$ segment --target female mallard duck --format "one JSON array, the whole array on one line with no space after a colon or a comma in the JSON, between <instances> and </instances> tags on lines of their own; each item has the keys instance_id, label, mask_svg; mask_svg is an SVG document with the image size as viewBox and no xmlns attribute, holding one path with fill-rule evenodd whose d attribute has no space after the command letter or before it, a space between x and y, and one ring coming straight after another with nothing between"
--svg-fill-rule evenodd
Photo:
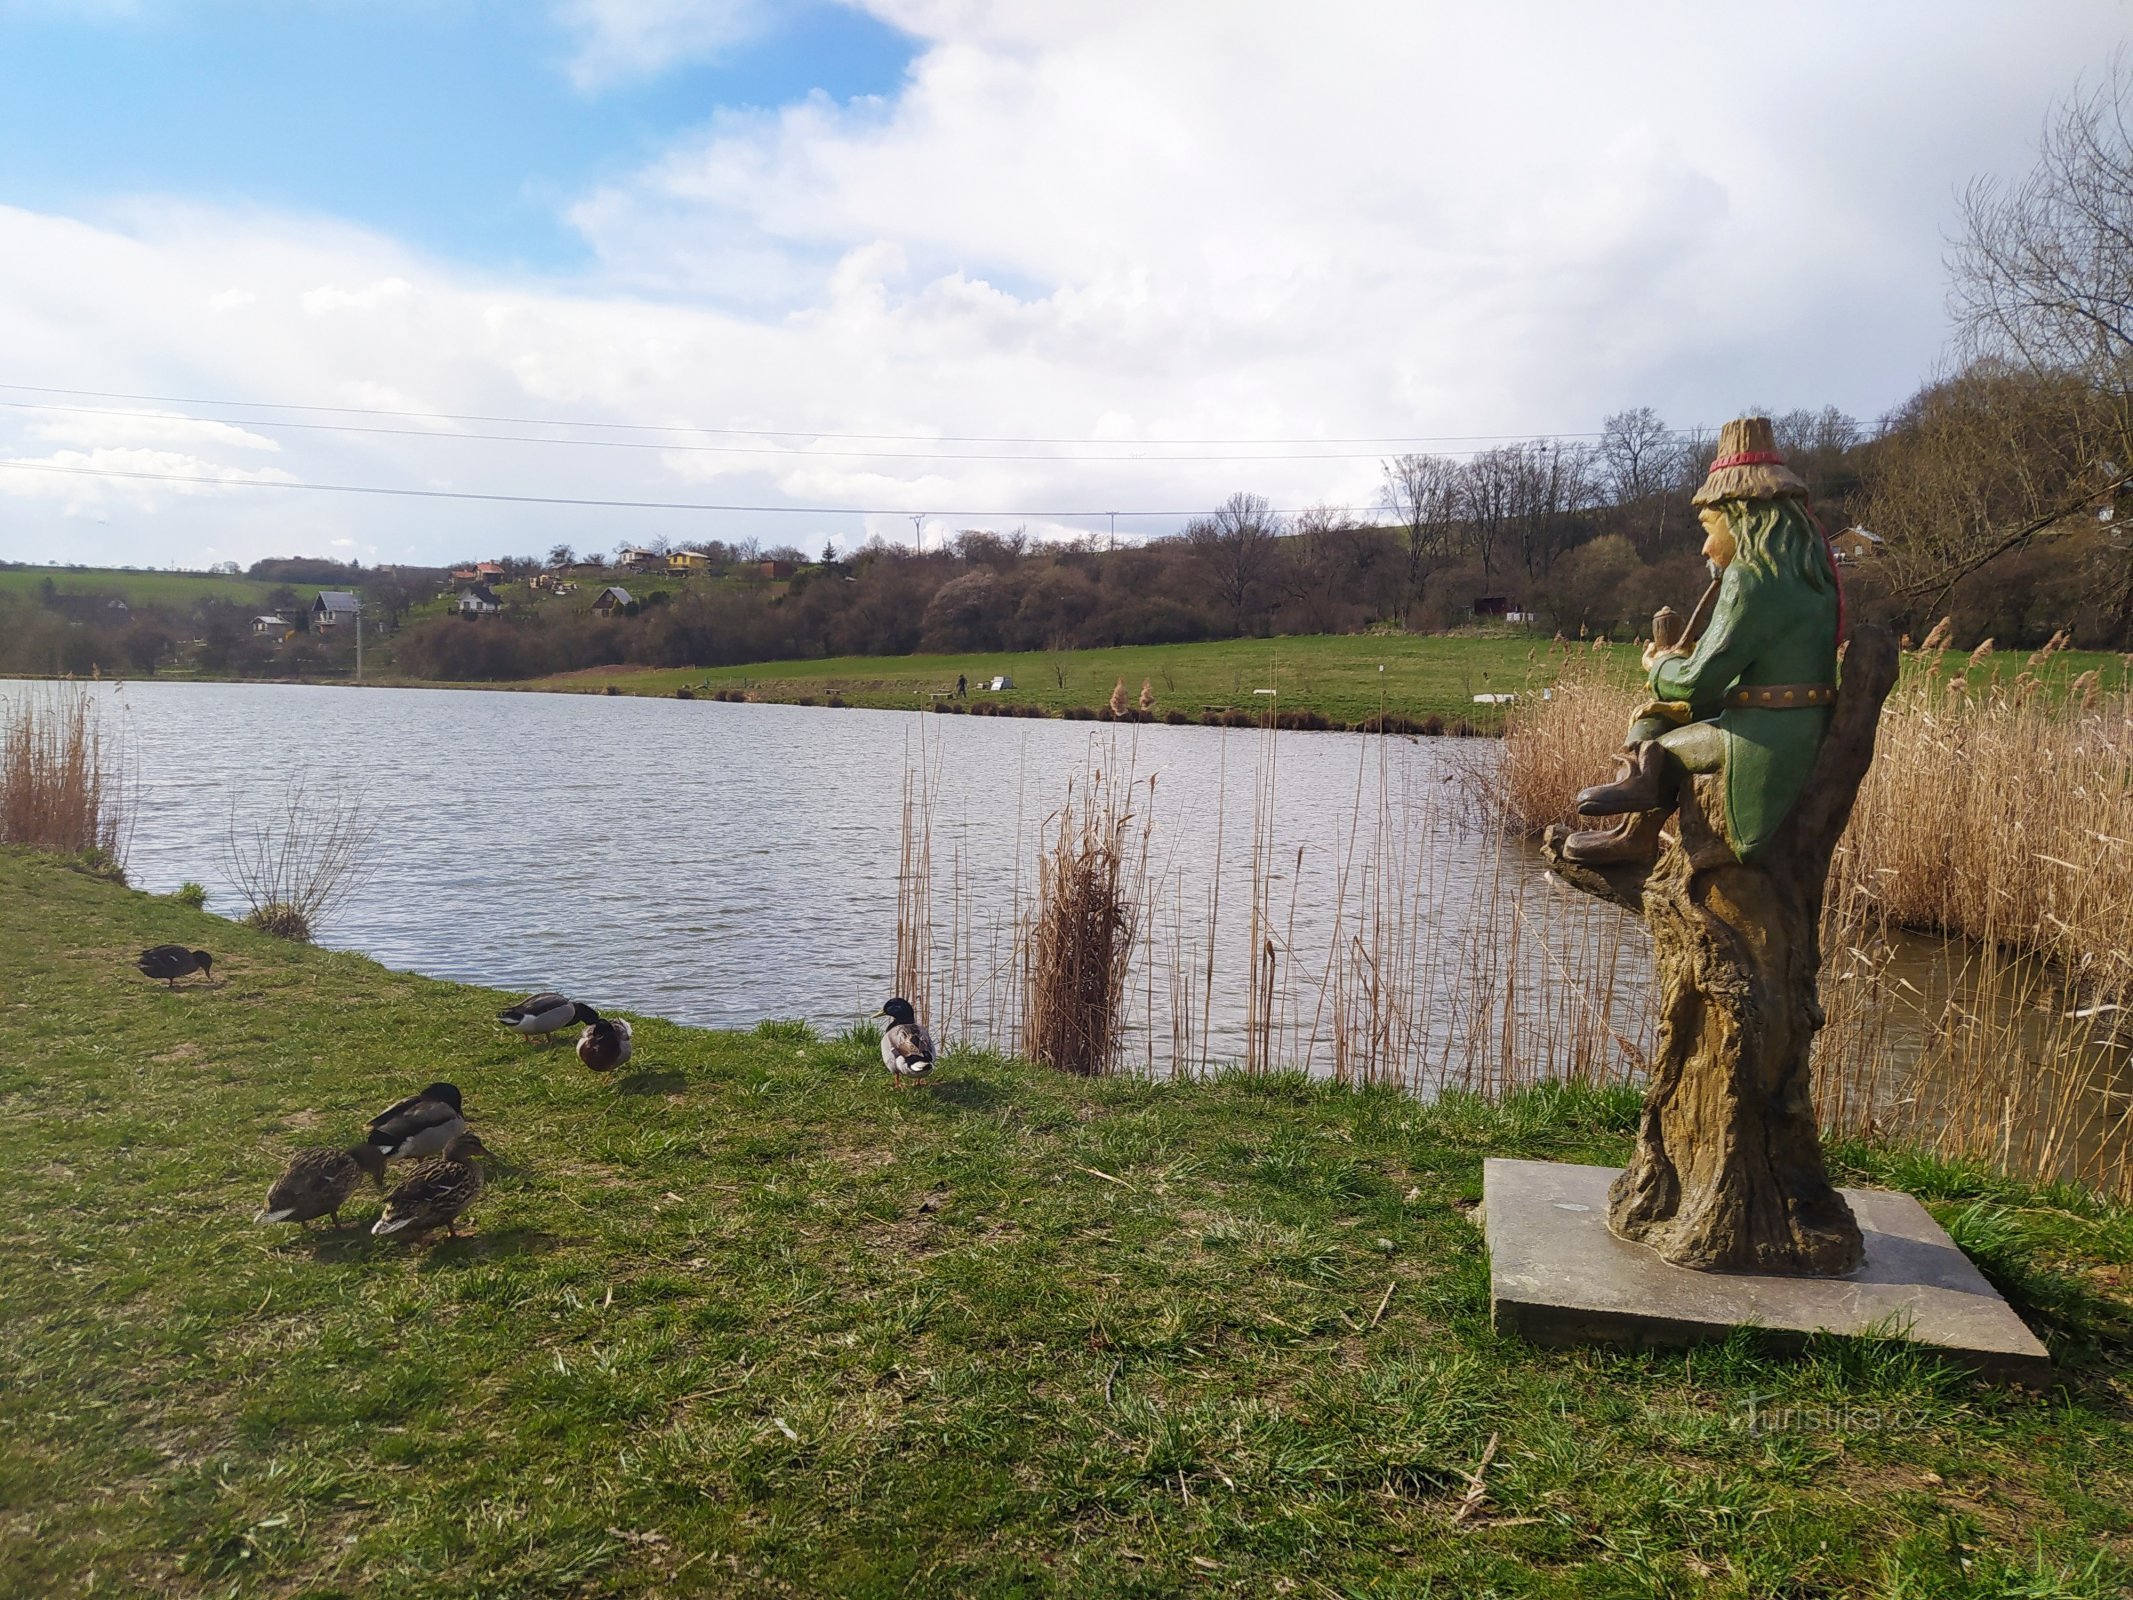
<instances>
[{"instance_id":1,"label":"female mallard duck","mask_svg":"<svg viewBox=\"0 0 2133 1600\"><path fill-rule=\"evenodd\" d=\"M497 1020L522 1036L541 1038L544 1043L552 1043L552 1034L574 1023L588 1023L597 1019L597 1014L589 1007L579 1005L560 993L544 991L530 996L498 1012Z\"/></svg>"},{"instance_id":2,"label":"female mallard duck","mask_svg":"<svg viewBox=\"0 0 2133 1600\"><path fill-rule=\"evenodd\" d=\"M883 1061L892 1073L892 1080L900 1089L907 1081L925 1082L935 1065L935 1048L927 1032L917 1021L911 1004L901 997L888 999L876 1016L889 1018L891 1024L882 1036L880 1048Z\"/></svg>"},{"instance_id":3,"label":"female mallard duck","mask_svg":"<svg viewBox=\"0 0 2133 1600\"><path fill-rule=\"evenodd\" d=\"M588 1025L577 1041L576 1052L582 1064L591 1071L604 1074L615 1070L630 1061L633 1046L631 1024L625 1020L603 1018L589 1006L579 1005L575 1009Z\"/></svg>"},{"instance_id":4,"label":"female mallard duck","mask_svg":"<svg viewBox=\"0 0 2133 1600\"><path fill-rule=\"evenodd\" d=\"M383 1211L370 1230L375 1235L404 1234L414 1239L443 1224L456 1237L456 1218L476 1199L484 1184L478 1160L489 1156L478 1135L470 1130L458 1134L437 1159L426 1163L388 1194Z\"/></svg>"},{"instance_id":5,"label":"female mallard duck","mask_svg":"<svg viewBox=\"0 0 2133 1600\"><path fill-rule=\"evenodd\" d=\"M189 950L181 945L167 944L150 948L141 952L135 964L142 973L154 979L165 981L174 989L177 979L198 973L204 977L210 977L214 957L205 950Z\"/></svg>"},{"instance_id":6,"label":"female mallard duck","mask_svg":"<svg viewBox=\"0 0 2133 1600\"><path fill-rule=\"evenodd\" d=\"M372 1118L368 1126L367 1142L389 1160L419 1159L439 1153L466 1128L460 1091L449 1082L436 1082L414 1095L403 1098Z\"/></svg>"},{"instance_id":7,"label":"female mallard duck","mask_svg":"<svg viewBox=\"0 0 2133 1600\"><path fill-rule=\"evenodd\" d=\"M309 1221L325 1215L339 1228L338 1211L366 1174L382 1190L387 1157L375 1145L359 1144L344 1150L322 1147L298 1149L268 1191L264 1208L255 1216L255 1224L297 1222L307 1228Z\"/></svg>"}]
</instances>

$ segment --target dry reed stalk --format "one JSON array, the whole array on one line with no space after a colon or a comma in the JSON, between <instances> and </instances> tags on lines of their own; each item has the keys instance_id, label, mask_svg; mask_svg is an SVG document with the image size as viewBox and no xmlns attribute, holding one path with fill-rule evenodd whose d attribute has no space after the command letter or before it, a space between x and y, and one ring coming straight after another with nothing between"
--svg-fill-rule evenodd
<instances>
[{"instance_id":1,"label":"dry reed stalk","mask_svg":"<svg viewBox=\"0 0 2133 1600\"><path fill-rule=\"evenodd\" d=\"M1051 848L1039 859L1035 907L1027 943L1027 982L1021 1050L1026 1057L1078 1075L1103 1075L1114 1068L1123 1042L1122 1016L1145 895L1148 823L1132 831L1134 782L1098 773L1081 786L1078 801L1073 790L1057 815Z\"/></svg>"},{"instance_id":2,"label":"dry reed stalk","mask_svg":"<svg viewBox=\"0 0 2133 1600\"><path fill-rule=\"evenodd\" d=\"M121 868L134 814L121 745L103 727L101 709L88 685L69 682L48 687L23 687L0 714L0 842L54 853L97 857Z\"/></svg>"},{"instance_id":3,"label":"dry reed stalk","mask_svg":"<svg viewBox=\"0 0 2133 1600\"><path fill-rule=\"evenodd\" d=\"M901 808L895 950L892 983L898 995L911 999L915 1007L930 1006L933 977L932 840L940 754L935 747L930 770L923 724L919 725L916 758L907 739ZM928 1013L921 1012L921 1022L929 1021Z\"/></svg>"}]
</instances>

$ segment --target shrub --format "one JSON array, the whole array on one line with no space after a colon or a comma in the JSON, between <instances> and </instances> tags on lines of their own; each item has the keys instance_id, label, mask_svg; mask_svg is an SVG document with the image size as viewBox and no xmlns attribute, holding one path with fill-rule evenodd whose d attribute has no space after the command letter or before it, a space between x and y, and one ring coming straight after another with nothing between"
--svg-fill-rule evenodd
<instances>
[{"instance_id":1,"label":"shrub","mask_svg":"<svg viewBox=\"0 0 2133 1600\"><path fill-rule=\"evenodd\" d=\"M207 891L204 886L196 882L187 881L171 894L170 899L193 910L204 910L207 902Z\"/></svg>"}]
</instances>

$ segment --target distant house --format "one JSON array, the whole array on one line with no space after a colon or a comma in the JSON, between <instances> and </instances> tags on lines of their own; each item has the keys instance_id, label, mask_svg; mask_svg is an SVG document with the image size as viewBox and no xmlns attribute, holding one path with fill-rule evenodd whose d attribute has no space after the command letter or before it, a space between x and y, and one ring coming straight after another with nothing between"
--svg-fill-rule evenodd
<instances>
[{"instance_id":1,"label":"distant house","mask_svg":"<svg viewBox=\"0 0 2133 1600\"><path fill-rule=\"evenodd\" d=\"M1853 525L1830 538L1830 547L1834 559L1841 564L1852 564L1875 558L1882 553L1885 544L1883 538L1862 526Z\"/></svg>"},{"instance_id":2,"label":"distant house","mask_svg":"<svg viewBox=\"0 0 2133 1600\"><path fill-rule=\"evenodd\" d=\"M293 626L289 620L279 615L269 614L257 616L253 619L252 630L255 635L268 636L277 636L288 631Z\"/></svg>"},{"instance_id":3,"label":"distant house","mask_svg":"<svg viewBox=\"0 0 2133 1600\"><path fill-rule=\"evenodd\" d=\"M474 567L454 568L449 574L450 580L453 584L465 584L479 582L481 577L479 571Z\"/></svg>"},{"instance_id":4,"label":"distant house","mask_svg":"<svg viewBox=\"0 0 2133 1600\"><path fill-rule=\"evenodd\" d=\"M763 577L780 580L790 578L796 573L799 564L791 560L765 559L758 563L758 569Z\"/></svg>"},{"instance_id":5,"label":"distant house","mask_svg":"<svg viewBox=\"0 0 2133 1600\"><path fill-rule=\"evenodd\" d=\"M1524 608L1521 602L1513 597L1497 595L1477 597L1473 604L1473 615L1479 619L1498 620L1513 624L1520 624L1535 621L1534 614Z\"/></svg>"},{"instance_id":6,"label":"distant house","mask_svg":"<svg viewBox=\"0 0 2133 1600\"><path fill-rule=\"evenodd\" d=\"M457 609L462 616L490 616L498 614L503 607L492 591L485 585L475 585L460 592L457 601Z\"/></svg>"},{"instance_id":7,"label":"distant house","mask_svg":"<svg viewBox=\"0 0 2133 1600\"><path fill-rule=\"evenodd\" d=\"M359 613L359 603L355 594L345 591L322 591L318 593L311 610L314 630L329 630L355 620Z\"/></svg>"},{"instance_id":8,"label":"distant house","mask_svg":"<svg viewBox=\"0 0 2133 1600\"><path fill-rule=\"evenodd\" d=\"M700 571L708 571L711 565L711 558L702 552L690 550L677 550L669 553L666 559L667 569L670 574L683 576Z\"/></svg>"},{"instance_id":9,"label":"distant house","mask_svg":"<svg viewBox=\"0 0 2133 1600\"><path fill-rule=\"evenodd\" d=\"M498 563L491 561L485 561L477 564L475 571L478 580L484 584L505 579L508 575L506 569Z\"/></svg>"},{"instance_id":10,"label":"distant house","mask_svg":"<svg viewBox=\"0 0 2133 1600\"><path fill-rule=\"evenodd\" d=\"M622 570L638 573L654 571L664 566L664 558L657 553L650 550L637 547L625 547L617 552L616 563Z\"/></svg>"},{"instance_id":11,"label":"distant house","mask_svg":"<svg viewBox=\"0 0 2133 1600\"><path fill-rule=\"evenodd\" d=\"M610 586L603 589L592 604L591 609L594 613L604 616L611 616L618 612L625 611L636 602L626 589L616 586Z\"/></svg>"}]
</instances>

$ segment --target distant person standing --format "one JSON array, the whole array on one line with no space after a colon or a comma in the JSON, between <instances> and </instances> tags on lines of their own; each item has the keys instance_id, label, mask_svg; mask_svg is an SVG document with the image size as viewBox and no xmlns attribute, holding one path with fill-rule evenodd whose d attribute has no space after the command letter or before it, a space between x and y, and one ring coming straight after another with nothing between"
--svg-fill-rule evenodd
<instances>
[{"instance_id":1,"label":"distant person standing","mask_svg":"<svg viewBox=\"0 0 2133 1600\"><path fill-rule=\"evenodd\" d=\"M961 699L967 698L967 675L959 673L956 685L956 698Z\"/></svg>"}]
</instances>

